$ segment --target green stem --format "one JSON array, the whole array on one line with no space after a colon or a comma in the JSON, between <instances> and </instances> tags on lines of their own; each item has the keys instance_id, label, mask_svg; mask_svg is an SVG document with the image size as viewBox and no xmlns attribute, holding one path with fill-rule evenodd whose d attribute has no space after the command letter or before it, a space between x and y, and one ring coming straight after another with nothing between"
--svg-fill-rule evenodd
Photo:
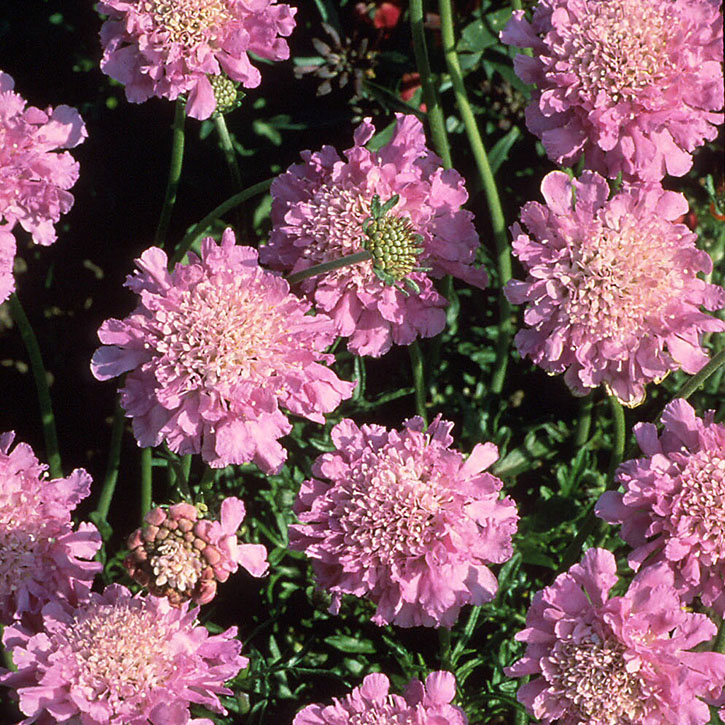
<instances>
[{"instance_id":1,"label":"green stem","mask_svg":"<svg viewBox=\"0 0 725 725\"><path fill-rule=\"evenodd\" d=\"M185 111L184 102L179 98L176 102L174 123L172 132L173 136L171 157L165 197L154 239L154 243L158 246L163 246L165 241L175 202L180 179L183 160Z\"/></svg>"},{"instance_id":2,"label":"green stem","mask_svg":"<svg viewBox=\"0 0 725 725\"><path fill-rule=\"evenodd\" d=\"M439 7L442 37L445 56L457 104L485 192L495 240L497 265L500 288L499 303L500 317L494 369L491 384L491 391L495 394L500 394L503 389L509 354L510 341L513 330L510 305L503 293L503 289L512 276L511 252L505 225L505 220L495 180L488 160L488 156L466 93L463 77L457 53L451 4L451 0L439 0Z\"/></svg>"},{"instance_id":3,"label":"green stem","mask_svg":"<svg viewBox=\"0 0 725 725\"><path fill-rule=\"evenodd\" d=\"M170 267L182 261L187 251L200 235L215 221L236 206L266 190L271 186L273 179L269 179L251 186L228 199L214 209L188 231L176 248L170 260Z\"/></svg>"},{"instance_id":4,"label":"green stem","mask_svg":"<svg viewBox=\"0 0 725 725\"><path fill-rule=\"evenodd\" d=\"M725 654L725 619L723 619L720 624L716 638L713 647L713 651L718 653Z\"/></svg>"},{"instance_id":5,"label":"green stem","mask_svg":"<svg viewBox=\"0 0 725 725\"><path fill-rule=\"evenodd\" d=\"M528 716L526 712L519 709L517 709L515 714L514 725L526 725L530 722ZM528 681L528 676L525 680ZM523 682L520 684L524 684Z\"/></svg>"},{"instance_id":6,"label":"green stem","mask_svg":"<svg viewBox=\"0 0 725 725\"><path fill-rule=\"evenodd\" d=\"M226 123L224 115L220 113L214 114L214 122L219 138L220 143L236 189L240 191L243 189L241 175L236 154Z\"/></svg>"},{"instance_id":7,"label":"green stem","mask_svg":"<svg viewBox=\"0 0 725 725\"><path fill-rule=\"evenodd\" d=\"M46 451L50 472L52 478L61 478L63 475L55 422L46 371L44 366L38 341L16 293L12 293L9 299L11 314L17 326L26 349L37 392Z\"/></svg>"},{"instance_id":8,"label":"green stem","mask_svg":"<svg viewBox=\"0 0 725 725\"><path fill-rule=\"evenodd\" d=\"M307 278L315 276L350 265L369 260L373 257L366 249L343 257L318 264L310 267L288 276L287 281L291 286Z\"/></svg>"},{"instance_id":9,"label":"green stem","mask_svg":"<svg viewBox=\"0 0 725 725\"><path fill-rule=\"evenodd\" d=\"M614 479L615 473L621 462L623 457L626 439L626 426L623 408L621 403L617 397L610 394L609 401L613 418L614 434L614 438L607 475L610 482Z\"/></svg>"},{"instance_id":10,"label":"green stem","mask_svg":"<svg viewBox=\"0 0 725 725\"><path fill-rule=\"evenodd\" d=\"M427 426L426 394L424 378L424 367L422 354L418 343L416 339L408 346L411 362L415 391L416 410L418 415L423 419L425 425Z\"/></svg>"},{"instance_id":11,"label":"green stem","mask_svg":"<svg viewBox=\"0 0 725 725\"><path fill-rule=\"evenodd\" d=\"M585 445L589 438L591 427L593 403L593 393L589 393L588 395L580 399L579 408L579 412L574 442L575 447L577 451Z\"/></svg>"},{"instance_id":12,"label":"green stem","mask_svg":"<svg viewBox=\"0 0 725 725\"><path fill-rule=\"evenodd\" d=\"M141 519L151 510L153 494L152 491L152 447L142 448L141 455Z\"/></svg>"},{"instance_id":13,"label":"green stem","mask_svg":"<svg viewBox=\"0 0 725 725\"><path fill-rule=\"evenodd\" d=\"M725 364L725 348L716 354L701 370L690 378L680 389L674 398L687 399L713 375L719 369Z\"/></svg>"},{"instance_id":14,"label":"green stem","mask_svg":"<svg viewBox=\"0 0 725 725\"><path fill-rule=\"evenodd\" d=\"M423 96L427 109L427 115L433 142L437 152L441 156L445 168L452 168L452 163L450 149L445 124L445 120L438 93L434 83L430 66L425 35L424 21L423 0L410 0L410 19L414 53L423 91Z\"/></svg>"},{"instance_id":15,"label":"green stem","mask_svg":"<svg viewBox=\"0 0 725 725\"><path fill-rule=\"evenodd\" d=\"M445 627L438 627L439 643L440 666L442 670L451 671L451 630Z\"/></svg>"},{"instance_id":16,"label":"green stem","mask_svg":"<svg viewBox=\"0 0 725 725\"><path fill-rule=\"evenodd\" d=\"M109 512L118 476L122 441L125 421L124 412L119 402L117 403L113 419L108 459L104 481L96 511L96 512L101 519L106 520Z\"/></svg>"}]
</instances>

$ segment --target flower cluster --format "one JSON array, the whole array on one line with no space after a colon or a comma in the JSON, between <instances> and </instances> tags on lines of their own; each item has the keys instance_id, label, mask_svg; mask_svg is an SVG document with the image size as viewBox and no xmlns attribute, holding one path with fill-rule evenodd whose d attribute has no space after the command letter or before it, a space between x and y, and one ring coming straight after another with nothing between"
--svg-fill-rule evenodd
<instances>
[{"instance_id":1,"label":"flower cluster","mask_svg":"<svg viewBox=\"0 0 725 725\"><path fill-rule=\"evenodd\" d=\"M319 457L313 465L313 474L330 480L330 484L313 478L304 482L294 507L301 523L290 528L290 547L304 551L311 560L319 584L333 594L332 611L337 613L342 593L368 598L378 606L373 622L403 626L453 626L463 604L479 605L492 599L497 589L497 579L485 564L505 562L512 554L511 538L516 529L518 517L512 499L499 500L502 481L483 471L499 457L492 443L477 444L466 461L460 453L452 449L451 424L437 417L426 429L419 416L406 422L401 432L374 425L359 427L347 418L332 429L331 436L337 450Z\"/></svg>"},{"instance_id":2,"label":"flower cluster","mask_svg":"<svg viewBox=\"0 0 725 725\"><path fill-rule=\"evenodd\" d=\"M637 576L624 596L608 598L610 590L617 583L616 564L613 554L603 549L590 549L579 564L557 577L554 584L536 594L527 616L527 627L515 637L528 644L524 657L506 670L512 676L533 676L532 680L518 689L518 699L542 722L563 725L624 723L634 725L703 725L711 720L709 708L699 697L717 697L722 689L725 672L725 655L712 652L692 652L693 647L712 638L718 629L705 615L686 611L682 606L670 570L663 566L649 567Z\"/></svg>"},{"instance_id":3,"label":"flower cluster","mask_svg":"<svg viewBox=\"0 0 725 725\"><path fill-rule=\"evenodd\" d=\"M260 71L250 63L249 53L274 61L289 58L289 48L283 37L289 36L294 28L295 8L270 0L173 0L104 0L98 3L98 11L110 16L101 29L101 42L104 48L101 70L124 85L127 99L138 104L153 96L174 100L181 94L188 94L187 114L198 119L207 119L218 108L215 87L221 81L241 83L246 89L258 86L261 80Z\"/></svg>"},{"instance_id":4,"label":"flower cluster","mask_svg":"<svg viewBox=\"0 0 725 725\"><path fill-rule=\"evenodd\" d=\"M260 260L276 269L296 272L368 249L373 259L344 267L301 281L301 290L314 301L316 307L333 317L339 335L349 337L348 348L357 354L379 356L388 351L393 343L406 346L417 338L435 336L444 328L446 300L436 291L430 278L450 274L478 287L487 285L486 271L472 267L479 242L470 213L460 208L468 200L462 177L453 169L443 170L440 159L426 147L422 125L415 117L398 114L395 129L389 142L375 152L364 147L375 131L368 118L355 130L353 147L345 152L345 162L327 145L320 152L303 152L304 163L292 166L272 184L272 229L269 244L260 249Z\"/></svg>"},{"instance_id":5,"label":"flower cluster","mask_svg":"<svg viewBox=\"0 0 725 725\"><path fill-rule=\"evenodd\" d=\"M594 172L584 172L579 180L570 180L566 173L555 171L545 176L541 188L547 206L531 201L524 206L520 217L531 237L517 224L513 224L514 251L528 272L526 281L512 280L506 288L507 299L516 304L529 303L523 319L528 327L516 333L517 350L551 373L565 373L564 380L575 394L582 395L602 384L628 406L642 402L647 382L663 379L672 369L695 373L708 362L700 342L704 332L725 330L725 322L700 311L700 306L713 311L725 307L725 289L698 279L698 272L708 273L713 269L709 254L694 247L696 236L684 225L673 222L688 209L684 196L655 186L627 185L610 200L607 181Z\"/></svg>"},{"instance_id":6,"label":"flower cluster","mask_svg":"<svg viewBox=\"0 0 725 725\"><path fill-rule=\"evenodd\" d=\"M290 294L286 281L259 267L255 249L236 245L233 232L227 229L219 246L211 237L202 241L201 258L190 253L188 263L167 272L167 256L160 248L150 247L137 262L139 269L125 284L141 297L137 309L124 320L109 319L101 327L98 334L103 346L92 356L92 372L101 381L129 372L121 392L121 403L133 422L133 429L140 447L155 446L165 439L171 450L182 454L199 453L213 468L253 461L268 473L281 468L287 453L277 441L292 428L279 406L314 421L324 422L324 415L352 394L353 384L342 381L322 363L334 359L323 351L335 338L334 326L326 315L306 316L309 305Z\"/></svg>"},{"instance_id":7,"label":"flower cluster","mask_svg":"<svg viewBox=\"0 0 725 725\"><path fill-rule=\"evenodd\" d=\"M537 85L526 113L527 127L541 139L551 160L570 166L584 153L588 167L612 178L622 173L626 179L657 181L667 174L682 176L692 167L691 151L708 140L713 140L722 121L723 89L722 59L723 29L717 1L709 0L539 0L530 24L518 10L500 35L504 43L533 49L533 56L517 55L514 68L523 81Z\"/></svg>"},{"instance_id":8,"label":"flower cluster","mask_svg":"<svg viewBox=\"0 0 725 725\"><path fill-rule=\"evenodd\" d=\"M123 563L131 576L156 596L168 598L173 607L189 599L198 604L206 604L214 598L218 582L223 582L242 565L254 576L261 576L267 571L266 550L262 545L248 544L238 545L236 533L244 518L245 512L243 503L235 497L229 497L222 502L219 521L200 517L198 508L187 503L174 504L166 509L159 507L152 509L145 517L143 527L138 529L129 537L128 546L131 551Z\"/></svg>"}]
</instances>

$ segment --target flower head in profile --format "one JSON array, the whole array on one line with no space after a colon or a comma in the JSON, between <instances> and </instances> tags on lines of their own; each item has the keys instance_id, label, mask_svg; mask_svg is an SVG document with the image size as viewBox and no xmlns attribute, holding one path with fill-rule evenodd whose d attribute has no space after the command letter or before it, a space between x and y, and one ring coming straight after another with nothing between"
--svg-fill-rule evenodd
<instances>
[{"instance_id":1,"label":"flower head in profile","mask_svg":"<svg viewBox=\"0 0 725 725\"><path fill-rule=\"evenodd\" d=\"M539 0L530 24L518 10L500 35L504 43L533 49L532 56L518 55L513 64L521 80L537 85L527 112L527 127L541 139L551 160L570 166L584 153L588 167L610 177L656 181L666 174L682 176L692 167L692 150L717 136L716 125L722 123L723 87L722 61L723 43L722 21L717 0Z\"/></svg>"},{"instance_id":2,"label":"flower head in profile","mask_svg":"<svg viewBox=\"0 0 725 725\"><path fill-rule=\"evenodd\" d=\"M155 446L165 440L173 452L200 454L212 468L253 461L267 473L281 468L287 454L277 440L292 428L281 407L318 423L344 399L351 395L354 385L340 380L325 364L334 358L322 351L336 338L333 324L325 315L306 316L309 306L290 293L287 282L259 266L255 249L236 245L233 232L227 229L220 245L210 238L202 240L201 258L189 253L189 264L177 264L172 272L167 271L167 256L160 248L150 247L137 261L138 269L125 284L141 298L135 311L123 320L109 319L101 327L98 334L103 345L93 356L91 367L96 379L105 380L128 372L121 393L121 403L133 423L133 429L140 447Z\"/></svg>"},{"instance_id":3,"label":"flower head in profile","mask_svg":"<svg viewBox=\"0 0 725 725\"><path fill-rule=\"evenodd\" d=\"M713 267L710 256L695 247L696 236L683 224L672 223L688 209L684 196L655 186L626 185L610 201L608 183L596 173L584 172L579 180L572 180L563 172L550 172L541 183L546 206L531 201L522 208L521 220L530 233L526 234L518 224L513 224L514 252L529 273L525 281L512 280L505 291L510 302L528 305L523 318L527 328L518 332L515 340L519 352L550 373L564 373L565 381L574 394L583 395L602 384L626 405L637 405L644 399L646 383L663 379L670 371L680 369L692 374L703 368L708 358L700 343L704 332L725 330L725 323L699 309L716 310L725 306L725 290L698 278L698 272L709 273Z\"/></svg>"},{"instance_id":4,"label":"flower head in profile","mask_svg":"<svg viewBox=\"0 0 725 725\"><path fill-rule=\"evenodd\" d=\"M334 699L332 704L327 706L316 704L307 706L296 715L292 725L341 725L345 723L355 723L359 725L428 725L467 725L468 721L463 711L451 703L455 696L455 678L450 672L438 671L428 675L424 684L415 678L408 685L403 696L389 693L390 683L388 677L382 674L370 674L365 677L362 684L342 699Z\"/></svg>"},{"instance_id":5,"label":"flower head in profile","mask_svg":"<svg viewBox=\"0 0 725 725\"><path fill-rule=\"evenodd\" d=\"M124 85L127 99L136 104L154 96L175 100L181 93L188 96L187 114L198 119L208 119L218 106L218 86L226 87L238 82L247 89L257 87L261 81L261 73L250 61L250 53L267 60L281 60L289 57L289 47L283 38L290 35L295 25L294 17L296 9L274 0L158 0L102 0L97 7L98 11L109 16L100 31L103 54L101 65L102 71Z\"/></svg>"},{"instance_id":6,"label":"flower head in profile","mask_svg":"<svg viewBox=\"0 0 725 725\"><path fill-rule=\"evenodd\" d=\"M303 152L304 163L292 166L272 183L272 229L269 244L260 249L260 259L274 268L296 272L368 249L372 259L302 280L300 288L322 310L333 318L340 335L349 337L348 348L357 354L379 356L388 351L393 343L407 346L417 338L435 336L444 328L446 300L436 291L430 278L450 274L482 288L488 281L484 270L472 267L479 242L470 213L461 209L468 197L462 177L453 169L444 170L438 157L426 147L422 124L413 116L399 114L391 140L376 152L364 147L375 131L368 118L355 130L353 147L345 152L346 160L342 160L333 148L325 145L320 152Z\"/></svg>"},{"instance_id":7,"label":"flower head in profile","mask_svg":"<svg viewBox=\"0 0 725 725\"><path fill-rule=\"evenodd\" d=\"M333 593L332 611L337 613L343 593L367 598L378 606L372 621L379 625L391 623L401 626L453 626L463 604L481 605L494 597L498 581L486 564L505 562L512 554L511 538L516 529L518 516L511 498L498 499L503 482L484 470L498 458L496 447L490 443L476 445L468 458L452 448L451 424L437 417L426 429L420 416L407 421L400 432L373 425L360 427L346 418L330 432L337 450L321 455L313 465L313 474L328 481L313 479L304 482L294 507L301 523L290 528L291 548L304 551L311 560L319 585Z\"/></svg>"},{"instance_id":8,"label":"flower head in profile","mask_svg":"<svg viewBox=\"0 0 725 725\"><path fill-rule=\"evenodd\" d=\"M673 584L672 572L664 566L650 567L635 578L624 596L609 598L609 592L617 582L616 564L613 554L603 549L589 549L581 562L557 577L554 583L535 595L526 620L527 627L515 637L528 644L525 655L505 671L512 676L534 676L518 689L518 698L534 716L546 724L555 722L561 725L680 725L703 725L711 720L709 708L700 698L718 697L725 675L725 655L712 652L692 652L693 647L714 637L718 628L704 615L686 611Z\"/></svg>"},{"instance_id":9,"label":"flower head in profile","mask_svg":"<svg viewBox=\"0 0 725 725\"><path fill-rule=\"evenodd\" d=\"M67 478L47 479L47 466L39 462L29 445L20 442L13 447L14 433L0 434L0 624L9 624L14 618L26 623L38 614L48 600L72 597L74 580L90 584L102 565L92 560L101 545L101 536L91 523L81 523L74 532L71 513L78 503L89 495L91 478L83 469L76 469Z\"/></svg>"},{"instance_id":10,"label":"flower head in profile","mask_svg":"<svg viewBox=\"0 0 725 725\"><path fill-rule=\"evenodd\" d=\"M241 644L237 639L235 626L212 637L204 626L196 624L197 609L188 610L188 603L174 609L164 598L134 596L122 585L109 585L102 594L87 592L75 608L53 601L43 608L43 627L35 633L17 626L6 628L3 638L6 647L11 650L18 671L0 675L0 682L16 691L21 711L29 718L21 722L81 722L87 725L166 725L187 723L212 724L210 719L190 720L189 704L199 704L215 712L226 714L218 696L233 694L224 684L247 665L248 660L240 655Z\"/></svg>"},{"instance_id":11,"label":"flower head in profile","mask_svg":"<svg viewBox=\"0 0 725 725\"><path fill-rule=\"evenodd\" d=\"M629 556L629 563L636 572L641 566L664 561L673 569L676 584L688 600L698 594L706 605L715 607L720 614L725 614L725 595L723 591L725 570L725 425L713 423L714 411L709 411L704 418L697 417L691 405L682 399L676 399L667 405L662 415L663 432L658 436L656 427L648 423L637 423L635 434L645 457L624 462L617 471L617 479L625 492L606 492L600 498L595 509L598 516L611 524L622 524L621 536L633 549Z\"/></svg>"},{"instance_id":12,"label":"flower head in profile","mask_svg":"<svg viewBox=\"0 0 725 725\"><path fill-rule=\"evenodd\" d=\"M266 549L263 545L237 543L237 531L244 518L245 512L243 503L235 497L228 497L222 502L219 521L200 517L199 507L186 503L179 503L166 508L156 507L145 516L144 525L129 536L128 546L131 551L124 561L124 565L135 580L144 586L155 596L166 596L174 607L189 599L198 604L206 604L215 597L218 582L225 582L241 565L254 576L261 576L267 571Z\"/></svg>"}]
</instances>

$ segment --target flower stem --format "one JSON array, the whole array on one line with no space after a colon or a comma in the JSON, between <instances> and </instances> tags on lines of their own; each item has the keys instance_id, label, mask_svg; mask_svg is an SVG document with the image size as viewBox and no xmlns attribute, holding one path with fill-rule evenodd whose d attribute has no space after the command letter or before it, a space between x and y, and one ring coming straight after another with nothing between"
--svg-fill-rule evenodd
<instances>
[{"instance_id":1,"label":"flower stem","mask_svg":"<svg viewBox=\"0 0 725 725\"><path fill-rule=\"evenodd\" d=\"M713 647L713 651L718 653L725 654L725 619L723 619L720 624L714 643Z\"/></svg>"},{"instance_id":2,"label":"flower stem","mask_svg":"<svg viewBox=\"0 0 725 725\"><path fill-rule=\"evenodd\" d=\"M427 109L427 115L433 143L437 152L441 157L445 168L452 168L452 163L449 144L445 126L445 120L438 93L434 83L430 66L425 35L423 4L423 0L410 0L410 18L413 46L417 68L420 76L424 99Z\"/></svg>"},{"instance_id":3,"label":"flower stem","mask_svg":"<svg viewBox=\"0 0 725 725\"><path fill-rule=\"evenodd\" d=\"M690 378L680 389L674 398L687 399L713 375L719 369L725 364L725 349L718 352L701 370ZM657 418L661 417L658 414Z\"/></svg>"},{"instance_id":4,"label":"flower stem","mask_svg":"<svg viewBox=\"0 0 725 725\"><path fill-rule=\"evenodd\" d=\"M142 448L141 455L141 516L142 520L151 508L152 502L152 447Z\"/></svg>"},{"instance_id":5,"label":"flower stem","mask_svg":"<svg viewBox=\"0 0 725 725\"><path fill-rule=\"evenodd\" d=\"M105 521L108 515L118 476L121 447L125 422L124 417L124 412L119 402L117 402L112 425L111 438L107 466L104 481L96 511L97 515Z\"/></svg>"},{"instance_id":6,"label":"flower stem","mask_svg":"<svg viewBox=\"0 0 725 725\"><path fill-rule=\"evenodd\" d=\"M411 361L412 371L414 381L416 408L417 413L423 420L426 427L428 423L426 407L426 394L424 378L424 367L422 354L417 340L414 340L408 347Z\"/></svg>"},{"instance_id":7,"label":"flower stem","mask_svg":"<svg viewBox=\"0 0 725 725\"><path fill-rule=\"evenodd\" d=\"M291 286L307 278L315 276L350 265L369 260L373 256L366 250L358 252L312 266L288 276L287 281Z\"/></svg>"},{"instance_id":8,"label":"flower stem","mask_svg":"<svg viewBox=\"0 0 725 725\"><path fill-rule=\"evenodd\" d=\"M577 451L583 447L589 438L591 428L593 403L593 393L589 393L588 395L580 399L579 406L579 413L577 423L577 427L575 435L574 445Z\"/></svg>"},{"instance_id":9,"label":"flower stem","mask_svg":"<svg viewBox=\"0 0 725 725\"><path fill-rule=\"evenodd\" d=\"M226 123L224 115L220 113L214 114L214 121L219 139L235 188L239 191L243 190L241 175L235 151Z\"/></svg>"},{"instance_id":10,"label":"flower stem","mask_svg":"<svg viewBox=\"0 0 725 725\"><path fill-rule=\"evenodd\" d=\"M613 417L614 435L614 440L611 453L607 476L610 483L613 479L616 471L622 461L624 451L626 435L626 427L624 413L622 405L617 397L610 394L609 401Z\"/></svg>"},{"instance_id":11,"label":"flower stem","mask_svg":"<svg viewBox=\"0 0 725 725\"><path fill-rule=\"evenodd\" d=\"M451 671L451 630L442 626L438 628L440 665L441 670Z\"/></svg>"},{"instance_id":12,"label":"flower stem","mask_svg":"<svg viewBox=\"0 0 725 725\"><path fill-rule=\"evenodd\" d=\"M503 293L503 289L512 276L511 253L507 235L504 216L495 180L489 164L487 153L466 93L463 77L456 49L451 0L439 0L439 9L444 52L457 104L485 192L489 211L491 217L496 249L497 266L500 286L499 305L500 317L494 369L491 384L491 391L495 394L500 394L503 389L509 354L510 341L513 330L510 305Z\"/></svg>"},{"instance_id":13,"label":"flower stem","mask_svg":"<svg viewBox=\"0 0 725 725\"><path fill-rule=\"evenodd\" d=\"M165 197L154 239L154 243L158 246L163 246L167 233L176 199L183 161L185 109L184 102L179 98L176 102L173 129L173 136L171 158Z\"/></svg>"},{"instance_id":14,"label":"flower stem","mask_svg":"<svg viewBox=\"0 0 725 725\"><path fill-rule=\"evenodd\" d=\"M50 472L52 478L61 478L63 475L54 416L46 372L37 339L31 325L16 293L12 293L9 299L11 314L16 323L27 352L37 392L46 451Z\"/></svg>"}]
</instances>

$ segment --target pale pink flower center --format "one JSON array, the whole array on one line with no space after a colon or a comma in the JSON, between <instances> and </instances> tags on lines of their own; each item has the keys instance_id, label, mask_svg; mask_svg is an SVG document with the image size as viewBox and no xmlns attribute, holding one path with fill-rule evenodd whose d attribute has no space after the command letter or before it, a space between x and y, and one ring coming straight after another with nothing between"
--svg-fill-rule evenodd
<instances>
[{"instance_id":1,"label":"pale pink flower center","mask_svg":"<svg viewBox=\"0 0 725 725\"><path fill-rule=\"evenodd\" d=\"M401 714L397 712L399 708L392 702L387 702L392 698L388 697L385 704L374 703L370 709L362 713L355 713L349 716L348 725L406 725L411 722L410 718L406 715Z\"/></svg>"},{"instance_id":2,"label":"pale pink flower center","mask_svg":"<svg viewBox=\"0 0 725 725\"><path fill-rule=\"evenodd\" d=\"M556 642L546 663L544 672L552 693L570 702L569 712L577 713L586 725L633 725L639 722L643 713L641 683L635 672L628 671L626 662L623 656L624 648L620 642L609 640L602 643L597 637L579 642L560 640Z\"/></svg>"},{"instance_id":3,"label":"pale pink flower center","mask_svg":"<svg viewBox=\"0 0 725 725\"><path fill-rule=\"evenodd\" d=\"M141 7L146 12L151 15L159 31L167 35L169 43L176 43L189 48L216 38L219 30L232 16L227 6L226 0L144 0Z\"/></svg>"},{"instance_id":4,"label":"pale pink flower center","mask_svg":"<svg viewBox=\"0 0 725 725\"><path fill-rule=\"evenodd\" d=\"M23 586L26 580L31 578L39 573L38 551L41 547L41 538L35 533L18 529L6 530L0 525L0 592L7 593L15 592Z\"/></svg>"},{"instance_id":5,"label":"pale pink flower center","mask_svg":"<svg viewBox=\"0 0 725 725\"><path fill-rule=\"evenodd\" d=\"M201 560L199 550L193 547L193 543L173 535L156 545L153 553L149 558L149 564L155 578L155 585L160 588L168 586L182 593L189 593L193 589L201 574L204 565Z\"/></svg>"}]
</instances>

